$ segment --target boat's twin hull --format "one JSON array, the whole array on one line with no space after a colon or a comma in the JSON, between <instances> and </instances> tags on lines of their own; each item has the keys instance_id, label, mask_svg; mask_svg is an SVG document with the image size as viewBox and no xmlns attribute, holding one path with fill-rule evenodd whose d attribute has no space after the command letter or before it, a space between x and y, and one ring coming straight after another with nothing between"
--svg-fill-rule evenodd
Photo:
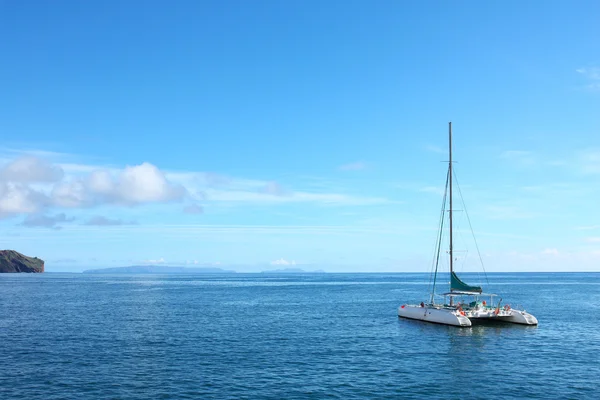
<instances>
[{"instance_id":1,"label":"boat's twin hull","mask_svg":"<svg viewBox=\"0 0 600 400\"><path fill-rule=\"evenodd\" d=\"M463 327L468 327L472 326L473 322L496 321L527 325L537 325L538 321L534 316L524 311L514 310L503 310L495 313L493 312L485 313L481 312L473 313L438 307L410 305L403 305L398 308L398 315L399 317L447 325Z\"/></svg>"},{"instance_id":2,"label":"boat's twin hull","mask_svg":"<svg viewBox=\"0 0 600 400\"><path fill-rule=\"evenodd\" d=\"M525 325L537 325L538 321L536 317L524 311L512 310L510 312L510 316L500 318L501 321Z\"/></svg>"},{"instance_id":3,"label":"boat's twin hull","mask_svg":"<svg viewBox=\"0 0 600 400\"><path fill-rule=\"evenodd\" d=\"M466 317L462 315L457 311L453 310L426 306L425 307L410 305L404 305L399 307L398 312L399 317L425 321L434 323L457 326L467 327L472 325L470 320Z\"/></svg>"}]
</instances>

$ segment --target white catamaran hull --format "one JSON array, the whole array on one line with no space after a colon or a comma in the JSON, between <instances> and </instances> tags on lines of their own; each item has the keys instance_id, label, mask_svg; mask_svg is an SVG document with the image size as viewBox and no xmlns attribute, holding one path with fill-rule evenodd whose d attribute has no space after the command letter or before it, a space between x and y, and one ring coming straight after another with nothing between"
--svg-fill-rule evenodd
<instances>
[{"instance_id":1,"label":"white catamaran hull","mask_svg":"<svg viewBox=\"0 0 600 400\"><path fill-rule=\"evenodd\" d=\"M423 307L418 305L403 305L398 308L398 316L404 318L424 321L428 322L461 327L470 327L473 323L489 321L490 322L495 321L526 325L537 325L538 321L534 316L524 311L518 310L508 310L502 309L496 310L491 308L485 309L460 311L447 308L433 307L428 305Z\"/></svg>"},{"instance_id":2,"label":"white catamaran hull","mask_svg":"<svg viewBox=\"0 0 600 400\"><path fill-rule=\"evenodd\" d=\"M466 317L462 315L457 311L449 309L439 308L427 306L423 307L416 305L403 305L398 308L398 316L405 318L435 323L455 326L464 327L471 327L471 321Z\"/></svg>"},{"instance_id":3,"label":"white catamaran hull","mask_svg":"<svg viewBox=\"0 0 600 400\"><path fill-rule=\"evenodd\" d=\"M524 311L512 310L510 312L511 316L500 318L504 321L517 324L530 325L538 325L538 321L536 317Z\"/></svg>"},{"instance_id":4,"label":"white catamaran hull","mask_svg":"<svg viewBox=\"0 0 600 400\"><path fill-rule=\"evenodd\" d=\"M502 309L484 308L482 309L475 309L465 310L465 316L474 322L481 321L499 321L503 322L527 325L537 325L538 321L534 316L522 310L508 309Z\"/></svg>"}]
</instances>

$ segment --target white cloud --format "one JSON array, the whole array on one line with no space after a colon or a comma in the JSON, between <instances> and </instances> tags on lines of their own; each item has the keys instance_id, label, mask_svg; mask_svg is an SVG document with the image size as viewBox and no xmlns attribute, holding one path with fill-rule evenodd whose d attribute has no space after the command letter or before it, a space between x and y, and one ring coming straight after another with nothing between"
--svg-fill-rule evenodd
<instances>
[{"instance_id":1,"label":"white cloud","mask_svg":"<svg viewBox=\"0 0 600 400\"><path fill-rule=\"evenodd\" d=\"M6 181L23 183L46 182L55 182L61 180L64 174L63 170L59 167L48 162L38 157L32 156L22 156L5 165L0 171L0 179Z\"/></svg>"},{"instance_id":2,"label":"white cloud","mask_svg":"<svg viewBox=\"0 0 600 400\"><path fill-rule=\"evenodd\" d=\"M119 169L112 166L89 165L70 162L61 164L62 159L74 160L73 156L41 151L17 152L4 149L4 154L18 154L17 158L6 161L4 166L0 168L0 218L21 214L33 214L52 209L66 209L87 208L105 205L120 206L132 206L151 203L165 203L192 200L191 205L183 207L182 212L200 214L204 209L196 202L219 203L236 206L263 204L306 203L313 204L355 206L383 204L391 202L384 198L342 194L343 188L330 192L332 186L320 187L313 192L292 190L273 180L250 179L226 176L212 172L175 171L165 172L148 162ZM356 163L347 169L363 168L363 163Z\"/></svg>"},{"instance_id":3,"label":"white cloud","mask_svg":"<svg viewBox=\"0 0 600 400\"><path fill-rule=\"evenodd\" d=\"M183 200L187 192L182 185L171 183L157 167L148 163L135 166L128 166L124 170L117 172L114 178L108 170L97 170L91 173L85 178L60 183L55 186L52 192L52 198L55 204L61 207L75 208L108 203L135 205L146 203L156 203Z\"/></svg>"},{"instance_id":4,"label":"white cloud","mask_svg":"<svg viewBox=\"0 0 600 400\"><path fill-rule=\"evenodd\" d=\"M96 170L91 173L88 178L87 183L91 191L96 193L100 195L110 196L110 195L114 189L114 184L110 172L107 170Z\"/></svg>"},{"instance_id":5,"label":"white cloud","mask_svg":"<svg viewBox=\"0 0 600 400\"><path fill-rule=\"evenodd\" d=\"M283 265L287 266L292 265L296 265L296 262L293 260L289 261L282 258L279 259L274 261L273 261L269 264L274 265Z\"/></svg>"},{"instance_id":6,"label":"white cloud","mask_svg":"<svg viewBox=\"0 0 600 400\"><path fill-rule=\"evenodd\" d=\"M587 237L585 240L586 242L591 243L600 243L600 237Z\"/></svg>"},{"instance_id":7,"label":"white cloud","mask_svg":"<svg viewBox=\"0 0 600 400\"><path fill-rule=\"evenodd\" d=\"M56 206L66 208L76 208L93 205L93 201L92 196L84 182L80 180L72 180L74 181L61 182L54 186L51 193L51 199Z\"/></svg>"},{"instance_id":8,"label":"white cloud","mask_svg":"<svg viewBox=\"0 0 600 400\"><path fill-rule=\"evenodd\" d=\"M0 217L4 217L24 213L35 213L42 209L48 201L47 197L43 194L32 189L26 185L15 183L0 182Z\"/></svg>"},{"instance_id":9,"label":"white cloud","mask_svg":"<svg viewBox=\"0 0 600 400\"><path fill-rule=\"evenodd\" d=\"M149 162L134 166L128 166L121 170L115 169L101 169L97 167L68 163L71 176L66 177L62 167L39 157L47 153L38 151L24 155L15 151L7 152L20 154L18 158L7 162L0 169L0 218L8 217L18 214L34 214L53 206L60 208L77 208L108 204L134 205L146 203L158 203L182 200L188 193L182 185L170 182L163 172ZM58 155L54 153L49 153L55 159Z\"/></svg>"},{"instance_id":10,"label":"white cloud","mask_svg":"<svg viewBox=\"0 0 600 400\"><path fill-rule=\"evenodd\" d=\"M143 164L131 167L126 167L115 182L112 193L117 199L126 203L137 204L148 202L165 202L183 199L186 193L185 189L182 185L173 184L167 180L164 174L155 166L146 162Z\"/></svg>"}]
</instances>

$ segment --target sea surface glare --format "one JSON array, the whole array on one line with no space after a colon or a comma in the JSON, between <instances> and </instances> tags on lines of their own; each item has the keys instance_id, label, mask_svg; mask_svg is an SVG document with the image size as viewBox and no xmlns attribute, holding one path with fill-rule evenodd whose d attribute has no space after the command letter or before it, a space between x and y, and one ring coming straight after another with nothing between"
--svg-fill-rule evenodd
<instances>
[{"instance_id":1,"label":"sea surface glare","mask_svg":"<svg viewBox=\"0 0 600 400\"><path fill-rule=\"evenodd\" d=\"M0 399L328 399L410 399L415 398L480 399L530 398L600 399L600 273L548 273L488 274L490 285L485 290L501 294L507 304L522 304L541 321L538 327L503 325L456 328L397 318L397 307L403 303L427 300L428 277L424 274L337 274L269 275L264 274L111 276L49 273L43 274L0 274Z\"/></svg>"}]
</instances>

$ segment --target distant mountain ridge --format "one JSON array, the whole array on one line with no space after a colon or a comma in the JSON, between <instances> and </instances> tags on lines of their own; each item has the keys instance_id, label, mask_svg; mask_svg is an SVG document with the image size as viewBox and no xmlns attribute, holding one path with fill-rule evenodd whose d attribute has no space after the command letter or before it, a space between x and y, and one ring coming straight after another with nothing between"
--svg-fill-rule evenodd
<instances>
[{"instance_id":1,"label":"distant mountain ridge","mask_svg":"<svg viewBox=\"0 0 600 400\"><path fill-rule=\"evenodd\" d=\"M232 273L236 273L236 271L212 267L202 268L178 267L151 265L140 265L138 266L115 267L111 268L92 269L83 271L83 273L90 274L213 274Z\"/></svg>"},{"instance_id":2,"label":"distant mountain ridge","mask_svg":"<svg viewBox=\"0 0 600 400\"><path fill-rule=\"evenodd\" d=\"M44 273L44 261L36 257L29 257L13 250L0 250L0 273Z\"/></svg>"}]
</instances>

